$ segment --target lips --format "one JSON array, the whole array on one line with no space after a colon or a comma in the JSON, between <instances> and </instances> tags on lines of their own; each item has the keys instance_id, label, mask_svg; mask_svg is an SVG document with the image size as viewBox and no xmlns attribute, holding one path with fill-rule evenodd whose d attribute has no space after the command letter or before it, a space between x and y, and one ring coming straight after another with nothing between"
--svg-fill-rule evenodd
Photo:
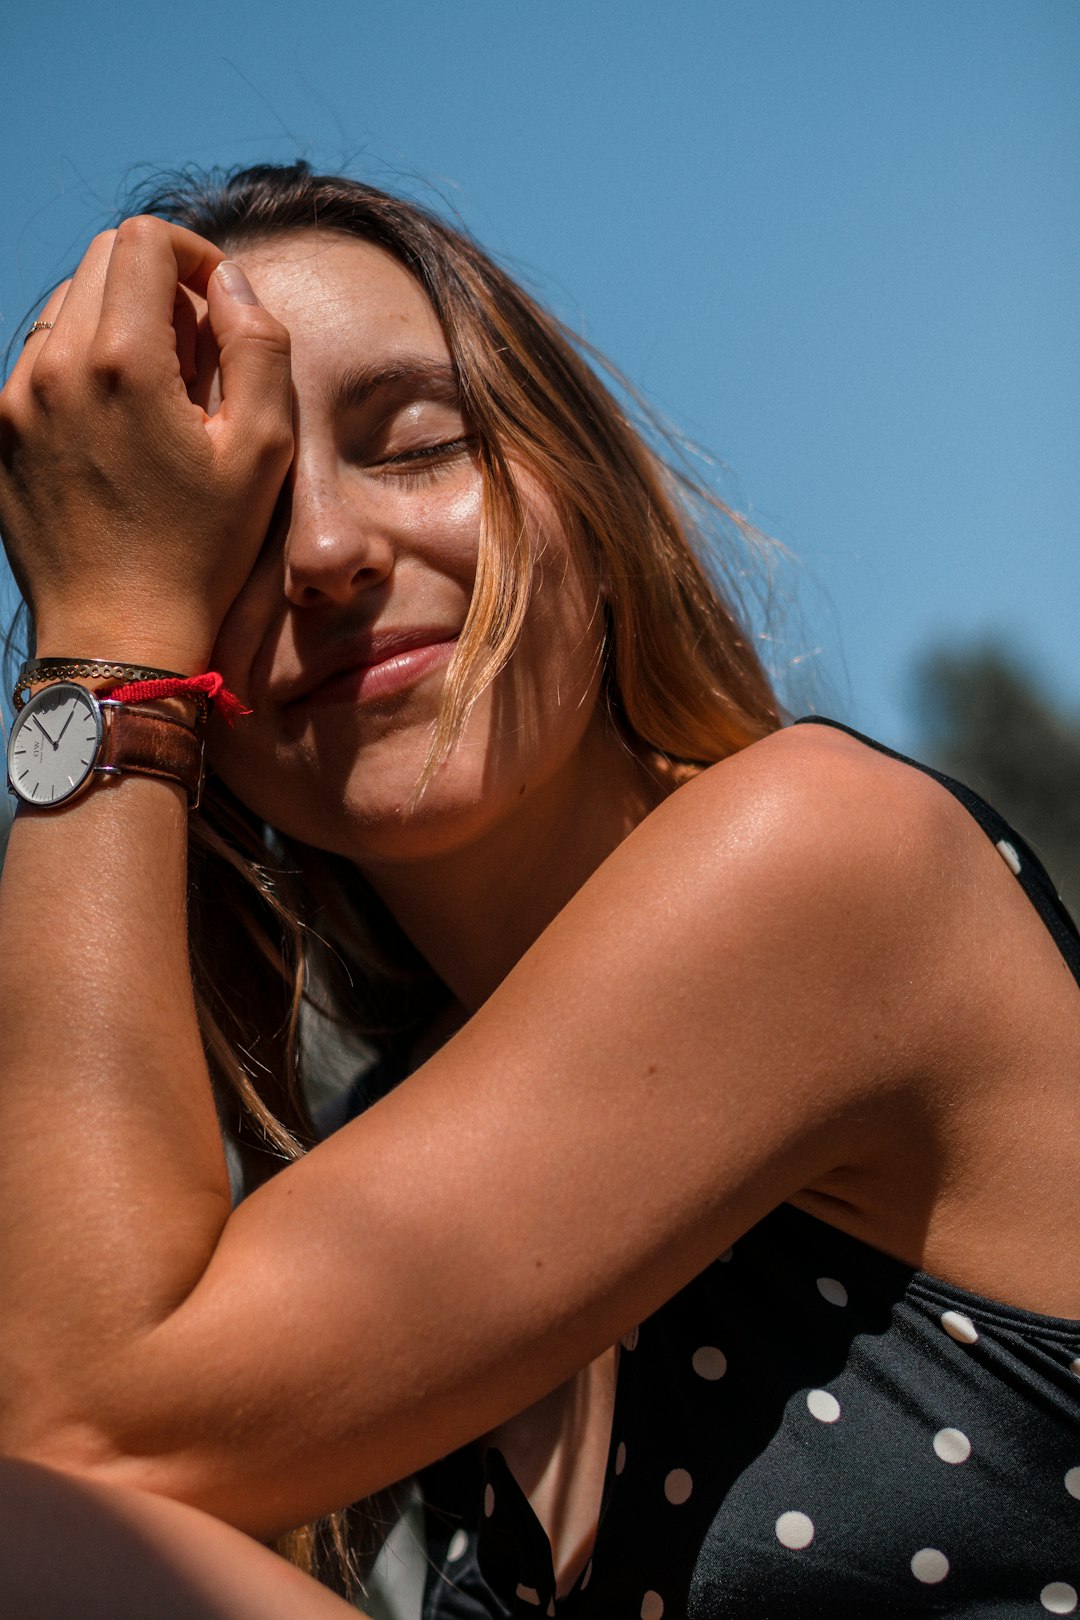
<instances>
[{"instance_id":1,"label":"lips","mask_svg":"<svg viewBox=\"0 0 1080 1620\"><path fill-rule=\"evenodd\" d=\"M303 702L319 705L334 702L372 701L392 695L451 659L460 632L456 626L415 626L411 627L373 629L331 649L319 648L319 655L306 662L303 672L284 690L281 701L285 707Z\"/></svg>"}]
</instances>

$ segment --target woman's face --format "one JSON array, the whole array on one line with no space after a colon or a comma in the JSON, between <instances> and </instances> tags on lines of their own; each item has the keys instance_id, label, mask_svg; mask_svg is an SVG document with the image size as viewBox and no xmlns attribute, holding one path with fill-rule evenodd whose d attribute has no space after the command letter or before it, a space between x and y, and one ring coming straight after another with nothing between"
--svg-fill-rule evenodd
<instances>
[{"instance_id":1,"label":"woman's face","mask_svg":"<svg viewBox=\"0 0 1080 1620\"><path fill-rule=\"evenodd\" d=\"M291 835L365 863L440 855L478 836L536 789L613 747L597 705L601 625L596 580L581 563L551 503L526 472L519 478L536 571L526 632L507 670L477 702L458 743L412 813L405 812L428 752L447 668L469 609L476 571L481 510L481 475L441 327L417 281L384 250L342 234L298 231L237 252L261 300L291 331L296 406L296 445L291 480L255 568L221 629L213 664L254 713L213 735L212 758L219 775L257 813Z\"/></svg>"}]
</instances>

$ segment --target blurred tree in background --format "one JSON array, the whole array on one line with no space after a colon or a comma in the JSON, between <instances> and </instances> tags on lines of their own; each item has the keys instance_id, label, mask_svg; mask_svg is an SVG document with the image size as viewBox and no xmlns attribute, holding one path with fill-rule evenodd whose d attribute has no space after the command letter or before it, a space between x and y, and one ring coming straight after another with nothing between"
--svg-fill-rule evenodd
<instances>
[{"instance_id":1,"label":"blurred tree in background","mask_svg":"<svg viewBox=\"0 0 1080 1620\"><path fill-rule=\"evenodd\" d=\"M999 644L987 643L963 650L937 648L925 655L915 670L914 695L922 759L973 787L1012 823L1042 859L1074 917L1080 918L1080 713L1068 713L1013 652Z\"/></svg>"}]
</instances>

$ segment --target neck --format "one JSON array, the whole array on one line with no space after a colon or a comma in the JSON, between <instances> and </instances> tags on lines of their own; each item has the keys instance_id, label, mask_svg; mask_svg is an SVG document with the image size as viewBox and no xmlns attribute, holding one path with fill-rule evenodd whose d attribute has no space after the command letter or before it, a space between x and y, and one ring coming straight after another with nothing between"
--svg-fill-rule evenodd
<instances>
[{"instance_id":1,"label":"neck","mask_svg":"<svg viewBox=\"0 0 1080 1620\"><path fill-rule=\"evenodd\" d=\"M609 730L601 747L584 751L463 846L415 862L364 865L364 873L403 929L469 1014L482 1004L543 930L611 852L666 795L672 785L649 771Z\"/></svg>"}]
</instances>

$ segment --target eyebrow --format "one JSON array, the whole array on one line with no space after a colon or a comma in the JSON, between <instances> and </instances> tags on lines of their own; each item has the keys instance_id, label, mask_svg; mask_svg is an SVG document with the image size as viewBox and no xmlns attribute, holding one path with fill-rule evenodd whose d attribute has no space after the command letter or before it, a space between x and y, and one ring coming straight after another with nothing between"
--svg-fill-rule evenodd
<instances>
[{"instance_id":1,"label":"eyebrow","mask_svg":"<svg viewBox=\"0 0 1080 1620\"><path fill-rule=\"evenodd\" d=\"M328 402L335 411L360 408L379 390L390 389L399 392L412 392L421 397L453 405L459 405L461 391L457 372L453 364L426 356L405 354L388 361L376 361L348 367L327 388Z\"/></svg>"}]
</instances>

